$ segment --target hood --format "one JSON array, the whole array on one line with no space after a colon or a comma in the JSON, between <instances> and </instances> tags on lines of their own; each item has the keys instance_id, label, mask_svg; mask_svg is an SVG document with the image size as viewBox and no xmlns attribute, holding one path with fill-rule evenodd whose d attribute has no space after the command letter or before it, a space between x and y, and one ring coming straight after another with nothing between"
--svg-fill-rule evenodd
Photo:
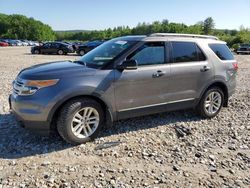
<instances>
[{"instance_id":1,"label":"hood","mask_svg":"<svg viewBox=\"0 0 250 188\"><path fill-rule=\"evenodd\" d=\"M31 80L40 79L55 79L67 77L78 76L87 76L94 75L96 71L96 69L86 67L86 66L68 61L60 61L58 62L54 62L43 64L33 66L25 69L20 72L18 76L23 79L33 79Z\"/></svg>"}]
</instances>

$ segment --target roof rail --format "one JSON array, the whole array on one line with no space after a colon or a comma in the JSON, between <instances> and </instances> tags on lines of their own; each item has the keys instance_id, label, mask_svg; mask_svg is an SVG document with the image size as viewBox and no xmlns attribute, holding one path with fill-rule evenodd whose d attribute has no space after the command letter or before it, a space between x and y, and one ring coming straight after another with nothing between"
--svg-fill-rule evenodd
<instances>
[{"instance_id":1,"label":"roof rail","mask_svg":"<svg viewBox=\"0 0 250 188\"><path fill-rule=\"evenodd\" d=\"M155 33L148 35L151 37L163 37L167 36L172 37L182 37L197 38L209 39L220 40L217 37L208 35L203 35L187 34L171 33Z\"/></svg>"}]
</instances>

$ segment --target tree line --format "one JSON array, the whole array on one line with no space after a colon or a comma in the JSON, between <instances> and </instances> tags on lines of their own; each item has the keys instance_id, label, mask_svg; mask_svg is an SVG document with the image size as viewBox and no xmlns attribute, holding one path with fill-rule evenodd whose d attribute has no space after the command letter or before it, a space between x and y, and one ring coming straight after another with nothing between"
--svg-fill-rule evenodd
<instances>
[{"instance_id":1,"label":"tree line","mask_svg":"<svg viewBox=\"0 0 250 188\"><path fill-rule=\"evenodd\" d=\"M0 38L15 39L25 39L37 41L55 40L56 38L55 32L54 32L50 26L45 24L40 21L38 21L33 18L28 18L25 16L16 14L10 15L0 14Z\"/></svg>"},{"instance_id":2,"label":"tree line","mask_svg":"<svg viewBox=\"0 0 250 188\"><path fill-rule=\"evenodd\" d=\"M84 40L82 41L101 39L108 39L121 36L130 35L147 35L153 33L177 33L196 34L215 35L220 39L227 42L229 46L234 48L238 48L239 44L244 43L250 43L250 29L246 28L242 26L237 30L226 30L228 29L223 30L215 29L215 23L212 17L207 17L204 21L200 21L193 25L188 26L188 25L181 23L176 23L170 22L166 19L162 21L156 21L152 23L139 23L136 27L132 28L125 26L116 27L112 29L110 28L105 30L97 31L70 32L56 32L56 38L59 40Z\"/></svg>"},{"instance_id":3,"label":"tree line","mask_svg":"<svg viewBox=\"0 0 250 188\"><path fill-rule=\"evenodd\" d=\"M128 35L147 35L153 33L176 33L199 34L214 35L223 40L227 42L230 47L237 48L238 44L243 43L250 43L250 29L246 28L242 26L237 30L223 30L215 29L215 24L213 18L209 17L204 20L205 21L200 21L193 25L187 25L183 23L176 23L170 22L166 19L160 21L156 21L152 23L140 23L135 27L131 28L127 26L121 26L113 28L109 28L104 30L86 31L71 31L73 32L65 31L53 31L50 26L43 23L32 18L28 18L22 15L10 15L0 14L0 38L23 39L43 41L59 40L76 41L86 41L93 40L110 39L116 37Z\"/></svg>"}]
</instances>

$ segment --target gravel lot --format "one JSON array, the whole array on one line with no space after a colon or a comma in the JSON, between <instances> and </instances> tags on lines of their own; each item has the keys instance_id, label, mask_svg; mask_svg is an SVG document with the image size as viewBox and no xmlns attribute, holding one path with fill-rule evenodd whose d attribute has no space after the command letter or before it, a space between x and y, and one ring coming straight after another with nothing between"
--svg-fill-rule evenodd
<instances>
[{"instance_id":1,"label":"gravel lot","mask_svg":"<svg viewBox=\"0 0 250 188\"><path fill-rule=\"evenodd\" d=\"M236 57L239 63L238 82L237 93L230 99L229 108L223 108L220 114L212 120L203 120L192 111L181 111L170 113L165 113L122 121L115 123L113 127L103 131L101 137L92 142L78 146L72 146L64 142L56 135L49 137L41 137L33 134L19 127L13 116L9 113L8 96L11 92L11 83L21 69L36 64L52 61L80 58L74 55L65 56L49 55L31 55L28 47L9 47L0 49L0 114L0 188L5 187L111 187L250 187L250 55ZM183 126L189 129L191 134L187 134L182 137L178 136L175 126ZM112 147L100 149L104 142L114 142Z\"/></svg>"}]
</instances>

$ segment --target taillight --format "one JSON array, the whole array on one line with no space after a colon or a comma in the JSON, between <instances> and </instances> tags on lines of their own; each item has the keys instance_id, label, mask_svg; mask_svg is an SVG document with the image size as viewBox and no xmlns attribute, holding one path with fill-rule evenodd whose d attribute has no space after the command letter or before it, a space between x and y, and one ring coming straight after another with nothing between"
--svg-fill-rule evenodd
<instances>
[{"instance_id":1,"label":"taillight","mask_svg":"<svg viewBox=\"0 0 250 188\"><path fill-rule=\"evenodd\" d=\"M238 63L233 63L233 66L234 70L238 70Z\"/></svg>"}]
</instances>

